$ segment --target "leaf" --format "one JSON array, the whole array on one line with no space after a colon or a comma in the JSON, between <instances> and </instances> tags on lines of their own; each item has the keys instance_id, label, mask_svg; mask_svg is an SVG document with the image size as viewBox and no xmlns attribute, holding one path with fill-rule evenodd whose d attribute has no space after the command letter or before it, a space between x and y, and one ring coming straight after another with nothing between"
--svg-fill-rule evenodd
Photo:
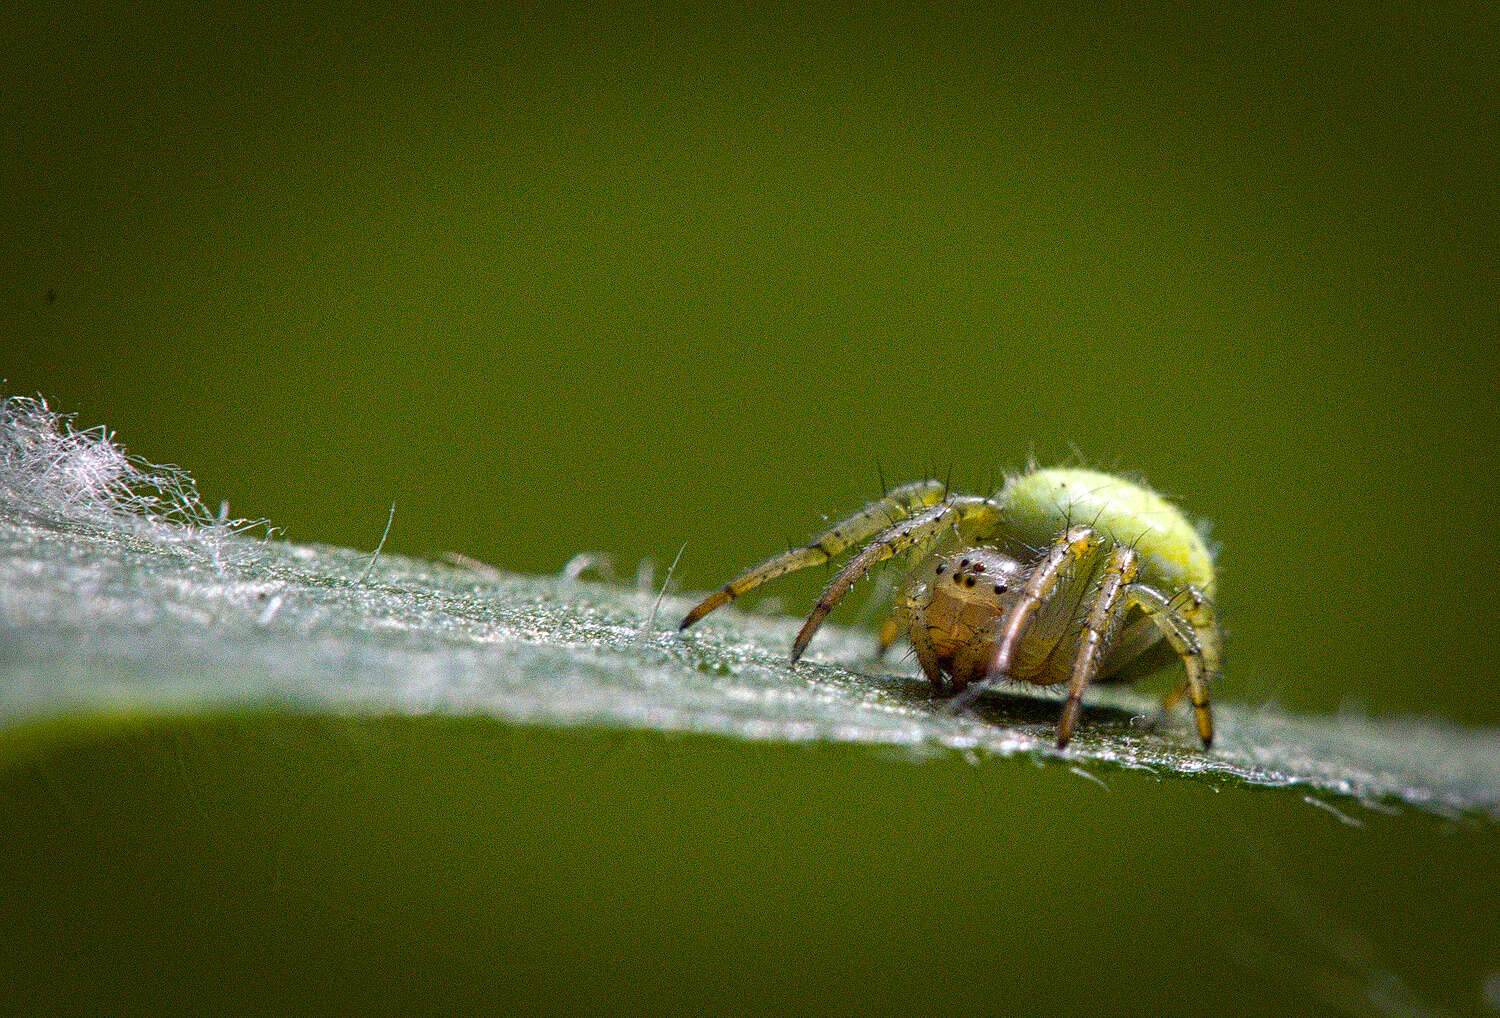
<instances>
[{"instance_id":1,"label":"leaf","mask_svg":"<svg viewBox=\"0 0 1500 1018\"><path fill-rule=\"evenodd\" d=\"M1428 718L1302 717L1273 708L1216 702L1217 740L1212 753L1203 753L1180 718L1160 719L1154 702L1135 692L1092 691L1081 731L1065 754L1051 748L1058 703L1025 695L991 695L975 714L957 717L927 696L927 686L909 667L874 664L870 635L826 626L807 660L792 665L786 651L797 620L724 611L683 635L672 627L690 602L668 597L657 614L652 590L445 565L251 537L255 524L204 511L187 474L123 456L102 429L79 433L40 401L11 397L0 409L0 732L56 716L171 711L210 712L268 704L313 713L474 715L542 725L582 725L713 733L745 740L814 741L897 747L914 758L935 754L1028 755L1073 766L1132 768L1197 780L1308 788L1372 803L1388 799L1440 813L1500 813L1500 731L1465 729Z\"/></svg>"},{"instance_id":2,"label":"leaf","mask_svg":"<svg viewBox=\"0 0 1500 1018\"><path fill-rule=\"evenodd\" d=\"M217 711L270 704L311 713L483 715L530 724L611 726L719 734L749 740L824 741L899 748L915 757L933 754L1031 755L1039 759L1065 758L1069 766L1144 768L1165 775L1272 786L1295 785L1370 801L1389 799L1439 812L1500 812L1500 736L1425 719L1378 720L1346 714L1317 718L1218 702L1219 739L1212 753L1201 752L1183 718L1159 719L1153 702L1136 693L1098 692L1074 746L1061 755L1051 747L1057 702L1023 695L992 696L974 716L951 716L909 668L872 663L870 635L828 626L804 663L786 659L796 620L723 612L681 636L672 627L689 602L667 597L652 629L647 629L656 595L648 590L546 577L515 576L384 556L364 582L367 554L220 534L209 544L182 531L90 530L29 519L0 507L0 726L12 730L43 717L127 711Z\"/></svg>"}]
</instances>

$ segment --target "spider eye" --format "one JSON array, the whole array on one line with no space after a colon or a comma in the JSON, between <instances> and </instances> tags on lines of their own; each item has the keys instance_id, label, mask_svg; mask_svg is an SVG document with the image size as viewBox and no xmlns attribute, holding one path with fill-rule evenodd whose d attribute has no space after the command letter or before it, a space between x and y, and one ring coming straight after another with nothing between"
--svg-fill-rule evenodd
<instances>
[{"instance_id":1,"label":"spider eye","mask_svg":"<svg viewBox=\"0 0 1500 1018\"><path fill-rule=\"evenodd\" d=\"M1008 586L1003 583L996 583L994 586L994 592L997 594L1003 594L1008 590Z\"/></svg>"}]
</instances>

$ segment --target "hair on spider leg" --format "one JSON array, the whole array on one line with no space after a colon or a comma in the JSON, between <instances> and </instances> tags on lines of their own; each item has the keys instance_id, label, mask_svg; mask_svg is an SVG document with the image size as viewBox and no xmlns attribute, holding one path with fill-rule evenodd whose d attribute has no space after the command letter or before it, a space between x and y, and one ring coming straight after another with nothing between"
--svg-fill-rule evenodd
<instances>
[{"instance_id":1,"label":"hair on spider leg","mask_svg":"<svg viewBox=\"0 0 1500 1018\"><path fill-rule=\"evenodd\" d=\"M1190 586L1177 589L1168 600L1168 608L1179 608L1193 602L1194 607L1200 607L1205 604L1214 607L1212 599L1205 597L1201 592Z\"/></svg>"}]
</instances>

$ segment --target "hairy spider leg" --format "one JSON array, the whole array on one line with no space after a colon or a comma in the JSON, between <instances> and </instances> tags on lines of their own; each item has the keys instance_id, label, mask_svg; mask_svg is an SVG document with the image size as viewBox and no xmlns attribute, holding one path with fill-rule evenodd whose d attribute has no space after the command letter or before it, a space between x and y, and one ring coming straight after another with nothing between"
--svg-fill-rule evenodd
<instances>
[{"instance_id":1,"label":"hairy spider leg","mask_svg":"<svg viewBox=\"0 0 1500 1018\"><path fill-rule=\"evenodd\" d=\"M1067 698L1058 724L1056 745L1060 749L1065 748L1075 727L1081 710L1083 693L1098 671L1102 646L1109 635L1123 620L1127 603L1121 595L1135 578L1138 570L1138 558L1129 546L1116 545L1110 552L1077 645Z\"/></svg>"},{"instance_id":2,"label":"hairy spider leg","mask_svg":"<svg viewBox=\"0 0 1500 1018\"><path fill-rule=\"evenodd\" d=\"M1199 632L1182 612L1172 606L1172 600L1153 588L1136 582L1126 589L1125 606L1139 607L1161 630L1166 639L1182 659L1187 673L1188 693L1194 708L1197 730L1205 748L1210 747L1213 739L1213 727L1207 691L1208 670L1204 650L1199 638Z\"/></svg>"},{"instance_id":3,"label":"hairy spider leg","mask_svg":"<svg viewBox=\"0 0 1500 1018\"><path fill-rule=\"evenodd\" d=\"M1198 588L1189 586L1178 591L1168 600L1170 610L1182 616L1192 627L1202 653L1203 663L1202 685L1205 690L1213 688L1222 673L1222 636L1215 617L1213 604ZM1121 635L1114 649L1118 651L1132 639L1143 626L1153 638L1160 636L1160 628L1150 617L1144 617L1129 626ZM1186 680L1162 699L1162 714L1171 714L1186 700L1191 699L1192 689L1190 684Z\"/></svg>"},{"instance_id":4,"label":"hairy spider leg","mask_svg":"<svg viewBox=\"0 0 1500 1018\"><path fill-rule=\"evenodd\" d=\"M693 608L679 625L680 630L688 628L716 609L768 581L785 574L825 563L845 550L916 512L940 503L946 495L946 484L935 480L924 480L901 485L816 537L807 545L775 556L750 569Z\"/></svg>"},{"instance_id":5,"label":"hairy spider leg","mask_svg":"<svg viewBox=\"0 0 1500 1018\"><path fill-rule=\"evenodd\" d=\"M1198 588L1189 586L1178 591L1168 600L1171 608L1187 619L1197 635L1204 660L1204 685L1211 688L1222 674L1222 640L1212 604ZM1163 711L1171 712L1190 696L1190 686L1185 682L1163 700ZM1143 623L1150 623L1150 619L1143 619Z\"/></svg>"},{"instance_id":6,"label":"hairy spider leg","mask_svg":"<svg viewBox=\"0 0 1500 1018\"><path fill-rule=\"evenodd\" d=\"M1172 603L1179 614L1188 621L1197 636L1203 659L1203 686L1211 686L1217 682L1222 672L1222 637L1213 602L1198 588L1189 586L1173 598Z\"/></svg>"},{"instance_id":7,"label":"hairy spider leg","mask_svg":"<svg viewBox=\"0 0 1500 1018\"><path fill-rule=\"evenodd\" d=\"M1043 558L1031 571L1021 595L1009 613L984 678L966 686L950 704L950 711L959 712L968 707L984 692L996 683L1009 677L1015 652L1040 606L1055 592L1070 568L1085 560L1102 542L1101 536L1089 526L1072 526L1060 535Z\"/></svg>"},{"instance_id":8,"label":"hairy spider leg","mask_svg":"<svg viewBox=\"0 0 1500 1018\"><path fill-rule=\"evenodd\" d=\"M834 607L874 565L900 552L912 550L926 552L941 540L947 528L967 525L975 529L985 531L992 530L998 520L998 508L986 498L975 496L956 496L889 528L877 536L843 567L825 589L794 642L791 657L794 662L799 659L812 637Z\"/></svg>"}]
</instances>

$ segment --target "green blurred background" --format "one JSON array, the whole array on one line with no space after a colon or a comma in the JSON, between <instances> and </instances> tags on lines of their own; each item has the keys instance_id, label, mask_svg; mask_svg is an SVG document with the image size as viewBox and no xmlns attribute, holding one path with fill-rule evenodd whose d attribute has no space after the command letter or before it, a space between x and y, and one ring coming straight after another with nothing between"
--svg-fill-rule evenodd
<instances>
[{"instance_id":1,"label":"green blurred background","mask_svg":"<svg viewBox=\"0 0 1500 1018\"><path fill-rule=\"evenodd\" d=\"M1500 850L1493 826L1357 809L1359 830L1302 803L1302 790L1224 787L1136 772L1106 772L1107 789L1056 768L1013 759L893 758L864 746L780 744L645 732L526 729L482 719L208 719L100 726L51 738L48 752L0 768L0 917L9 936L0 967L0 1012L23 1014L719 1014L1334 1015L1435 1016L1500 1012L1500 898L1491 893Z\"/></svg>"},{"instance_id":2,"label":"green blurred background","mask_svg":"<svg viewBox=\"0 0 1500 1018\"><path fill-rule=\"evenodd\" d=\"M936 471L966 489L990 486L1029 455L1138 471L1216 527L1233 661L1221 695L1312 710L1428 711L1468 723L1500 724L1499 650L1491 632L1500 562L1492 527L1497 463L1497 45L1495 6L1330 12L1310 4L1273 13L1092 12L771 11L515 6L503 13L166 8L10 12L0 32L0 104L8 142L0 153L0 378L116 431L133 452L190 467L209 501L274 520L290 538L373 547L392 499L399 505L389 550L431 557L455 549L518 571L553 571L580 549L667 561L685 540L682 583L704 588L874 494L880 469L892 481Z\"/></svg>"}]
</instances>

